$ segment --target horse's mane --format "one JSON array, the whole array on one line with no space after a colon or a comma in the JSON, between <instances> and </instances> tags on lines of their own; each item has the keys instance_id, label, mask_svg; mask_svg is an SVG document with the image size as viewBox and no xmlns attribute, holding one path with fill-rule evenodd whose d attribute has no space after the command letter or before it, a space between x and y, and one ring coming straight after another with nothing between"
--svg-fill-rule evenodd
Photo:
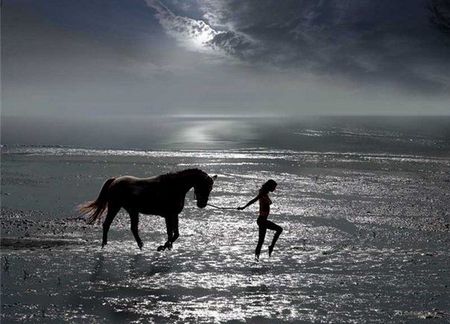
<instances>
[{"instance_id":1,"label":"horse's mane","mask_svg":"<svg viewBox=\"0 0 450 324\"><path fill-rule=\"evenodd\" d=\"M207 173L197 168L191 168L193 169L188 169L180 171L175 172L171 172L161 175L160 178L161 181L180 180L187 176L196 175L202 175L207 176Z\"/></svg>"}]
</instances>

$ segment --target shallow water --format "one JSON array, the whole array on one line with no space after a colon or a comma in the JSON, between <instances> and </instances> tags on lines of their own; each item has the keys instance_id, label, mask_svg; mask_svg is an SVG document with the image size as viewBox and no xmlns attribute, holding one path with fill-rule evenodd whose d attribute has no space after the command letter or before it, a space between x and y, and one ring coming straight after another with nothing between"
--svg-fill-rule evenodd
<instances>
[{"instance_id":1,"label":"shallow water","mask_svg":"<svg viewBox=\"0 0 450 324\"><path fill-rule=\"evenodd\" d=\"M230 321L265 322L441 322L450 321L450 246L449 237L450 158L445 156L383 153L330 152L254 149L191 151L122 151L35 147L21 147L2 154L2 321L87 322L226 322ZM226 207L241 205L252 198L260 184L270 177L280 184L271 196L273 201L270 219L285 228L271 258L267 256L267 247L273 234L269 231L260 261L255 262L253 255L257 239L256 206L244 211L196 208L192 193L188 193L185 208L180 217L180 236L171 251L157 252L156 247L165 241L165 226L162 217L141 215L140 230L145 249L139 251L130 231L128 216L122 211L116 218L109 234L109 245L100 249L101 226L88 226L76 218L75 205L95 197L105 179L115 175L131 174L143 177L191 167L199 167L219 177L210 198L210 203Z\"/></svg>"}]
</instances>

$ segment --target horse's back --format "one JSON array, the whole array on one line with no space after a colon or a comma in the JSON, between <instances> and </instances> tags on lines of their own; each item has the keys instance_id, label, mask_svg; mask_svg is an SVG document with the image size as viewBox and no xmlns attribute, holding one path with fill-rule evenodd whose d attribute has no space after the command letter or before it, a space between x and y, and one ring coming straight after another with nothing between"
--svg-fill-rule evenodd
<instances>
[{"instance_id":1,"label":"horse's back","mask_svg":"<svg viewBox=\"0 0 450 324\"><path fill-rule=\"evenodd\" d=\"M114 182L117 183L123 183L132 184L141 182L142 183L152 183L159 182L159 176L157 176L146 178L141 178L133 176L125 175L126 176L121 176L116 178Z\"/></svg>"},{"instance_id":2,"label":"horse's back","mask_svg":"<svg viewBox=\"0 0 450 324\"><path fill-rule=\"evenodd\" d=\"M134 210L148 214L160 214L161 206L159 205L167 199L167 187L161 185L160 177L142 178L131 176L122 176L115 179L115 180L110 187L110 196L113 201L128 210Z\"/></svg>"},{"instance_id":3,"label":"horse's back","mask_svg":"<svg viewBox=\"0 0 450 324\"><path fill-rule=\"evenodd\" d=\"M160 181L159 181L158 177L146 178L140 178L132 176L122 176L117 178L116 178L110 187L110 191L119 193L124 194L130 193L137 194L142 194L149 190L156 189Z\"/></svg>"}]
</instances>

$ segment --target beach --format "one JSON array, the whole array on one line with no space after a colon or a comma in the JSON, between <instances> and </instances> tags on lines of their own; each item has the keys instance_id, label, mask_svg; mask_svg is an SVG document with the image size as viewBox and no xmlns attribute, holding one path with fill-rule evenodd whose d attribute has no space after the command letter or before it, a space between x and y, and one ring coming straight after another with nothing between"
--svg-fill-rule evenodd
<instances>
[{"instance_id":1,"label":"beach","mask_svg":"<svg viewBox=\"0 0 450 324\"><path fill-rule=\"evenodd\" d=\"M450 321L450 231L450 160L446 138L427 141L430 150L403 152L371 149L350 151L345 148L312 150L260 147L137 150L42 146L10 146L2 150L1 271L1 322L124 322L221 323L232 322L269 323L295 322L342 323L374 322L387 323L412 322L442 323ZM124 174L146 177L189 168L199 168L211 175L218 174L209 202L217 206L230 208L243 205L255 196L261 184L271 177L278 182L277 190L271 196L273 203L269 219L283 227L283 232L270 259L267 251L273 232L268 231L259 263L253 259L258 237L257 205L242 211L233 209L197 208L191 191L187 194L185 207L180 216L180 236L170 251L157 252L156 248L166 240L164 219L158 216L141 215L139 228L144 247L139 250L130 230L129 216L122 209L112 224L107 247L101 249L101 225L87 225L77 210L79 204L96 198L105 179ZM298 136L315 139L325 135L316 129L303 131Z\"/></svg>"}]
</instances>

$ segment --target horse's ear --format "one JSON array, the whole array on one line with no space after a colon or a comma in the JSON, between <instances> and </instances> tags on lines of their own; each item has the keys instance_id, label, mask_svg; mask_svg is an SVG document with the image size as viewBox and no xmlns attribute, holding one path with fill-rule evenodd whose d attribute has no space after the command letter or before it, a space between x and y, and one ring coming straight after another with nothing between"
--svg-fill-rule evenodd
<instances>
[{"instance_id":1,"label":"horse's ear","mask_svg":"<svg viewBox=\"0 0 450 324\"><path fill-rule=\"evenodd\" d=\"M214 181L217 179L217 175L214 175L212 178L213 182Z\"/></svg>"}]
</instances>

